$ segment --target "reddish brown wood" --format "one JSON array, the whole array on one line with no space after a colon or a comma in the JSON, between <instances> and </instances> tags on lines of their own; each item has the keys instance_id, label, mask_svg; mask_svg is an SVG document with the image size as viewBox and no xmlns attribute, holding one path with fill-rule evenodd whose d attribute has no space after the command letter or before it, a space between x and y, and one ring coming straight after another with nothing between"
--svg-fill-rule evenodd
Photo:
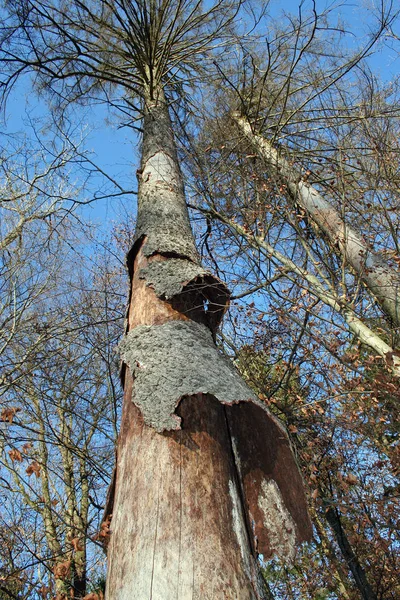
<instances>
[{"instance_id":1,"label":"reddish brown wood","mask_svg":"<svg viewBox=\"0 0 400 600\"><path fill-rule=\"evenodd\" d=\"M160 434L144 424L141 414L132 401L134 384L128 369L126 369L124 403L118 449L114 505L109 550L109 571L106 596L108 600L193 599L205 600L234 599L252 600L260 597L256 589L256 567L245 523L224 407L212 397L202 397L201 403L196 397L186 398L181 403L178 410L182 420L182 430ZM129 329L138 325L160 324L169 319L188 319L168 303L160 300L138 275L139 269L148 261L139 249L135 262L128 322Z\"/></svg>"},{"instance_id":2,"label":"reddish brown wood","mask_svg":"<svg viewBox=\"0 0 400 600\"><path fill-rule=\"evenodd\" d=\"M189 317L174 308L171 303L164 301L157 297L153 288L147 285L145 280L139 278L140 269L145 267L150 262L156 260L166 260L162 255L155 255L149 258L144 255L142 250L146 242L145 239L135 258L131 286L131 295L128 316L128 331L139 325L160 325L172 319L179 320L189 320Z\"/></svg>"},{"instance_id":3,"label":"reddish brown wood","mask_svg":"<svg viewBox=\"0 0 400 600\"><path fill-rule=\"evenodd\" d=\"M237 459L246 510L250 524L255 551L267 558L277 555L284 559L294 557L297 544L303 541L310 540L312 536L312 527L306 508L302 479L286 434L274 418L269 416L259 407L250 403L243 403L227 408L228 421Z\"/></svg>"},{"instance_id":4,"label":"reddish brown wood","mask_svg":"<svg viewBox=\"0 0 400 600\"><path fill-rule=\"evenodd\" d=\"M117 564L110 562L107 586L107 599L197 599L201 600L234 599L254 599L258 597L252 582L255 570L242 514L230 444L223 406L211 397L200 402L195 397L183 400L180 406L180 415L183 420L183 429L175 432L159 434L144 424L136 408L128 398L125 404L119 446L115 506L119 507L112 520L109 554L118 557ZM127 396L131 386L127 377Z\"/></svg>"}]
</instances>

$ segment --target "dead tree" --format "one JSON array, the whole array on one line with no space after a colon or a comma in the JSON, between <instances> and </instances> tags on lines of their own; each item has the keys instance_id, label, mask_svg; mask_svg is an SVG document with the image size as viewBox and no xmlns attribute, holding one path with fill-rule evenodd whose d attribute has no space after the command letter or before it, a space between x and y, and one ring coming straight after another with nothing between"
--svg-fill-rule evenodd
<instances>
[{"instance_id":1,"label":"dead tree","mask_svg":"<svg viewBox=\"0 0 400 600\"><path fill-rule=\"evenodd\" d=\"M108 521L112 513L107 588L107 599L140 598L263 598L263 593L258 581L257 554L293 559L296 543L309 538L310 531L301 479L284 429L246 385L226 358L216 348L213 337L228 303L228 289L201 266L190 227L171 123L162 89L158 89L145 103L142 159L139 171L138 218L134 245L128 256L131 286L126 335L122 345L125 399L118 447L114 497L108 508Z\"/></svg>"}]
</instances>

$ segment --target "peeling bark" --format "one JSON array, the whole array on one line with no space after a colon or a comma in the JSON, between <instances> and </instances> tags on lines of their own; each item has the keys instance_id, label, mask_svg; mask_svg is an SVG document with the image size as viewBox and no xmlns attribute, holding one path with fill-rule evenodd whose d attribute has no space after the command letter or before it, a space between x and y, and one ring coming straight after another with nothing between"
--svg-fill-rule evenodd
<instances>
[{"instance_id":1,"label":"peeling bark","mask_svg":"<svg viewBox=\"0 0 400 600\"><path fill-rule=\"evenodd\" d=\"M186 305L189 311L196 307L207 312L207 324L211 331L215 332L221 321L224 313L229 303L229 291L225 284L200 265L181 259L165 259L151 262L140 270L139 277L146 280L146 285L152 287L159 298L169 301L184 313Z\"/></svg>"},{"instance_id":2,"label":"peeling bark","mask_svg":"<svg viewBox=\"0 0 400 600\"><path fill-rule=\"evenodd\" d=\"M265 415L264 410L254 404L240 404L227 408L227 414L234 452L252 535L253 550L267 558L277 555L284 560L293 561L297 544L312 538L311 524L305 506L303 484L286 431L275 417Z\"/></svg>"},{"instance_id":3,"label":"peeling bark","mask_svg":"<svg viewBox=\"0 0 400 600\"><path fill-rule=\"evenodd\" d=\"M182 398L186 396L197 396L200 402L203 396L208 394L213 396L223 403L229 405L241 402L253 402L268 414L267 409L244 382L229 360L218 352L208 328L192 321L171 321L156 327L143 326L137 327L127 335L120 345L123 360L129 367L135 378L135 383L133 401L140 409L146 424L160 432L180 428L180 420L174 413Z\"/></svg>"},{"instance_id":4,"label":"peeling bark","mask_svg":"<svg viewBox=\"0 0 400 600\"><path fill-rule=\"evenodd\" d=\"M295 543L307 537L309 524L301 478L285 431L242 380L232 365L216 348L213 336L228 302L229 293L224 284L201 267L190 228L182 183L167 106L161 92L158 99L148 103L145 110L142 166L139 172L138 221L134 246L128 256L131 286L126 335L120 346L124 362L124 404L117 456L114 500L110 494L104 528L108 529L111 514L111 535L108 554L107 600L176 600L261 600L268 597L258 569L257 554L263 549L293 556ZM265 515L253 529L252 513ZM254 470L250 453L255 447L256 451ZM250 434L254 438L252 447L245 438ZM272 447L273 455L264 457Z\"/></svg>"},{"instance_id":5,"label":"peeling bark","mask_svg":"<svg viewBox=\"0 0 400 600\"><path fill-rule=\"evenodd\" d=\"M254 133L249 122L235 112L232 117L242 132L268 166L286 185L292 197L324 232L330 241L333 248L337 247L347 262L376 298L383 311L396 326L400 326L400 273L389 266L351 226L343 220L341 216L336 210L312 185L303 181L289 162L279 155L278 151L263 137Z\"/></svg>"}]
</instances>

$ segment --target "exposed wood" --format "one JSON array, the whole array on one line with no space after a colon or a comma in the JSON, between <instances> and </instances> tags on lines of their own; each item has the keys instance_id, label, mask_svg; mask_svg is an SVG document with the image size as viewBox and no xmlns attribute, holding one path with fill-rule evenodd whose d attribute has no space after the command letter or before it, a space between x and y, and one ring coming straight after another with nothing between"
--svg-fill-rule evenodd
<instances>
[{"instance_id":1,"label":"exposed wood","mask_svg":"<svg viewBox=\"0 0 400 600\"><path fill-rule=\"evenodd\" d=\"M108 552L109 558L106 599L110 600L185 599L259 599L264 597L259 578L256 556L252 549L246 523L227 421L223 406L213 398L185 398L178 409L182 422L182 431L159 433L144 424L142 415L132 401L134 382L126 367L124 405L118 448L115 489L112 511L111 534ZM128 325L150 324L159 323L158 318L164 319L168 310L150 287L144 290L142 281L134 274ZM140 249L136 258L136 265L142 264L146 259ZM179 315L172 310L171 317L179 320Z\"/></svg>"},{"instance_id":2,"label":"exposed wood","mask_svg":"<svg viewBox=\"0 0 400 600\"><path fill-rule=\"evenodd\" d=\"M140 270L148 265L150 259L145 256L141 248L137 254L135 259L131 285L131 300L130 304L131 308L128 314L128 331L139 325L160 325L174 319L179 320L189 320L189 317L173 308L172 304L164 301L158 298L153 288L146 285L146 280L140 277ZM156 255L159 260L166 260L160 255ZM144 238L143 247L145 247L146 241Z\"/></svg>"},{"instance_id":3,"label":"exposed wood","mask_svg":"<svg viewBox=\"0 0 400 600\"><path fill-rule=\"evenodd\" d=\"M260 600L269 597L258 572L257 555L259 551L277 552L292 559L296 542L308 537L310 528L301 478L283 427L260 407L244 419L245 429L238 424L236 416L243 417L247 409L229 405L241 399L246 406L254 394L245 388L242 397L220 398L201 392L205 380L226 377L224 368L219 372L220 357L209 333L215 331L227 303L227 291L219 280L204 272L199 262L190 227L167 105L161 91L157 100L148 102L145 112L143 150L139 184L136 242L128 257L131 280L131 289L125 346L144 335L163 340L163 345L147 344L144 363L138 363L138 347L132 346L124 378L124 404L118 447L113 507L108 505L104 531L108 528L110 511L112 515L108 555L107 600ZM176 416L158 417L163 405L164 377L169 391L175 375L183 378L175 387L192 391L179 393L172 403ZM180 357L193 354L184 351L186 346L197 347L196 331L209 338L185 369L178 368ZM191 333L184 340L185 348L174 354L172 335L189 328ZM210 320L204 299L218 308ZM160 268L150 268L154 263L176 261ZM254 470L251 465L254 443L257 448ZM255 433L262 418L270 422ZM251 510L256 515L257 527L253 529ZM198 384L195 374L202 372L202 381ZM243 438L254 436L253 446ZM185 327L168 326L184 321ZM179 290L168 301L172 289ZM166 344L164 330L169 331Z\"/></svg>"},{"instance_id":4,"label":"exposed wood","mask_svg":"<svg viewBox=\"0 0 400 600\"><path fill-rule=\"evenodd\" d=\"M223 407L213 398L201 403L195 398L187 398L181 404L179 412L184 424L183 430L161 434L146 426L133 403L129 401L125 403L119 450L115 504L118 508L112 519L109 554L117 558L110 561L107 585L107 598L122 600L128 599L181 600L253 599L262 597L256 591L256 566L250 547L242 510Z\"/></svg>"}]
</instances>

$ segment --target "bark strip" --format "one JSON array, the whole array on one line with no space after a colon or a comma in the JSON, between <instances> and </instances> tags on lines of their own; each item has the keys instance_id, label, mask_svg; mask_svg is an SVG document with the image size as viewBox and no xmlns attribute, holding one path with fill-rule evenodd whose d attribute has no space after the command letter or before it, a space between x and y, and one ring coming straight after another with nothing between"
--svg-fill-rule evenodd
<instances>
[{"instance_id":1,"label":"bark strip","mask_svg":"<svg viewBox=\"0 0 400 600\"><path fill-rule=\"evenodd\" d=\"M264 410L255 404L245 405L241 403L226 409L232 439L236 462L239 473L248 516L252 531L253 548L256 553L261 554L266 559L275 555L291 563L294 559L297 545L312 538L311 524L303 503L303 482L293 456L293 452L285 430L275 417L266 418Z\"/></svg>"},{"instance_id":2,"label":"bark strip","mask_svg":"<svg viewBox=\"0 0 400 600\"><path fill-rule=\"evenodd\" d=\"M174 413L182 398L186 396L197 396L200 403L206 394L213 396L224 404L231 405L240 402L250 402L255 404L261 409L258 418L268 418L276 421L265 406L245 383L230 361L219 352L214 343L210 332L205 326L191 321L178 321L174 320L155 327L143 326L137 327L127 335L120 345L123 360L129 367L135 378L135 393L133 401L140 409L145 423L160 432L180 428L180 420ZM277 424L281 435L285 435L283 427Z\"/></svg>"}]
</instances>

